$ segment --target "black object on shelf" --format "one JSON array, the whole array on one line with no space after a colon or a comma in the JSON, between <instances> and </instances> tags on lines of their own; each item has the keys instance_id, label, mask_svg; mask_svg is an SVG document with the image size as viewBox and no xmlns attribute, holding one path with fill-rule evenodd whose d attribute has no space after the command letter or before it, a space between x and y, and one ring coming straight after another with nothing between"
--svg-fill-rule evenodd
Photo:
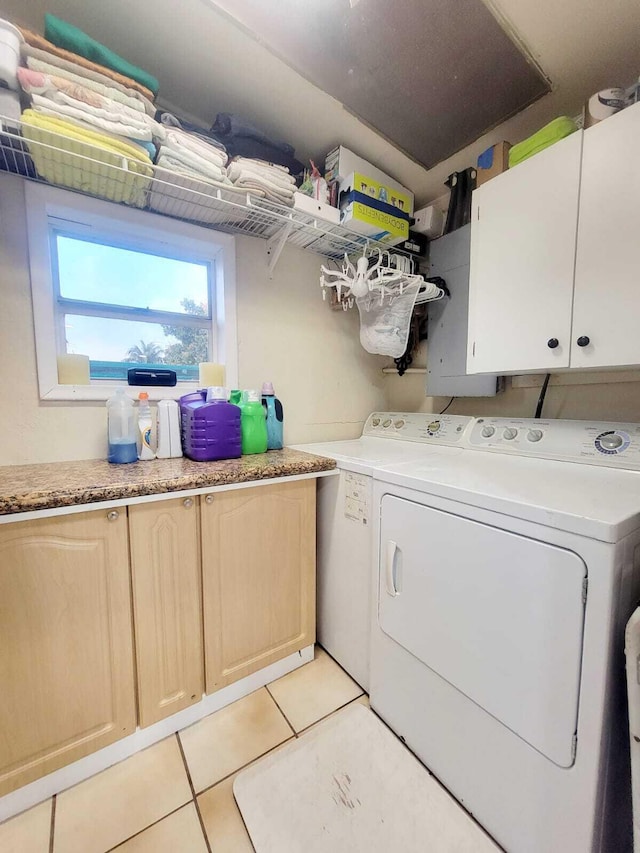
<instances>
[{"instance_id":1,"label":"black object on shelf","mask_svg":"<svg viewBox=\"0 0 640 853\"><path fill-rule=\"evenodd\" d=\"M471 210L472 192L475 188L477 173L476 168L470 167L462 171L451 173L444 184L450 188L450 197L444 232L444 234L448 234L467 224L471 221Z\"/></svg>"},{"instance_id":2,"label":"black object on shelf","mask_svg":"<svg viewBox=\"0 0 640 853\"><path fill-rule=\"evenodd\" d=\"M128 385L132 386L151 386L172 387L177 384L177 376L176 371L168 369L136 368L132 368L128 370Z\"/></svg>"}]
</instances>

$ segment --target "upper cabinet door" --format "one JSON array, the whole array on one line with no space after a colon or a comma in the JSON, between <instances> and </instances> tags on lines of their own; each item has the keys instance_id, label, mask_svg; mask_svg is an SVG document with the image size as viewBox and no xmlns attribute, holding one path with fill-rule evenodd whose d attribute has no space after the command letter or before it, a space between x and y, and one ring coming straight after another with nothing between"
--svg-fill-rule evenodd
<instances>
[{"instance_id":1,"label":"upper cabinet door","mask_svg":"<svg viewBox=\"0 0 640 853\"><path fill-rule=\"evenodd\" d=\"M638 254L640 226L640 104L628 108L584 132L584 140L576 267L576 276L571 358L571 367L577 368L632 365L640 364L640 337L638 333L638 321L640 317L640 260Z\"/></svg>"},{"instance_id":2,"label":"upper cabinet door","mask_svg":"<svg viewBox=\"0 0 640 853\"><path fill-rule=\"evenodd\" d=\"M582 140L583 134L580 130L490 181L474 192L472 211L468 357L468 373L513 373L569 367L571 319Z\"/></svg>"}]
</instances>

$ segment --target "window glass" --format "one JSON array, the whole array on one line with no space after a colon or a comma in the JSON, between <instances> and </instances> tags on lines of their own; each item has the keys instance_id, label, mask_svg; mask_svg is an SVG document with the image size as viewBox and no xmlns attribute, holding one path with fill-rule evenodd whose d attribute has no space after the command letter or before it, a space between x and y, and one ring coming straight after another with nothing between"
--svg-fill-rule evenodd
<instances>
[{"instance_id":1,"label":"window glass","mask_svg":"<svg viewBox=\"0 0 640 853\"><path fill-rule=\"evenodd\" d=\"M56 233L55 237L59 294L63 298L166 312L193 313L190 306L195 305L200 307L204 316L211 317L211 308L209 301L210 264L206 262L193 262L91 241Z\"/></svg>"}]
</instances>

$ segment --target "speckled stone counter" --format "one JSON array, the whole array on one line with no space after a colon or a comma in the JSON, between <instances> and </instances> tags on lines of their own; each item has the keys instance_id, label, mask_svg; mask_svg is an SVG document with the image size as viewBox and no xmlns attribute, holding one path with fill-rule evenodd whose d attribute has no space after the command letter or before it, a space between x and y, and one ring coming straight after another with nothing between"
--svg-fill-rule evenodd
<instances>
[{"instance_id":1,"label":"speckled stone counter","mask_svg":"<svg viewBox=\"0 0 640 853\"><path fill-rule=\"evenodd\" d=\"M284 450L246 456L239 459L202 463L183 458L158 460L120 465L114 465L102 460L11 466L0 466L0 515L94 503L102 501L121 500L143 496L289 476L322 472L335 468L335 460L285 448Z\"/></svg>"}]
</instances>

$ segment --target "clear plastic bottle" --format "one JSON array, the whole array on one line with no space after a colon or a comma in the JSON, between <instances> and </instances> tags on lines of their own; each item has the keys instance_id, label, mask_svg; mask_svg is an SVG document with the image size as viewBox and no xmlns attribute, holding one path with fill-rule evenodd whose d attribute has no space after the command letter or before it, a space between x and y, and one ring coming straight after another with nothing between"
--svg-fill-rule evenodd
<instances>
[{"instance_id":1,"label":"clear plastic bottle","mask_svg":"<svg viewBox=\"0 0 640 853\"><path fill-rule=\"evenodd\" d=\"M107 400L108 430L108 462L118 464L136 462L138 458L136 441L137 423L137 413L132 399L126 395L124 388L117 388L115 395Z\"/></svg>"},{"instance_id":2,"label":"clear plastic bottle","mask_svg":"<svg viewBox=\"0 0 640 853\"><path fill-rule=\"evenodd\" d=\"M241 406L241 421L242 451L243 455L262 453L266 452L268 443L267 428L264 409L258 392L250 389L246 394L246 399Z\"/></svg>"}]
</instances>

